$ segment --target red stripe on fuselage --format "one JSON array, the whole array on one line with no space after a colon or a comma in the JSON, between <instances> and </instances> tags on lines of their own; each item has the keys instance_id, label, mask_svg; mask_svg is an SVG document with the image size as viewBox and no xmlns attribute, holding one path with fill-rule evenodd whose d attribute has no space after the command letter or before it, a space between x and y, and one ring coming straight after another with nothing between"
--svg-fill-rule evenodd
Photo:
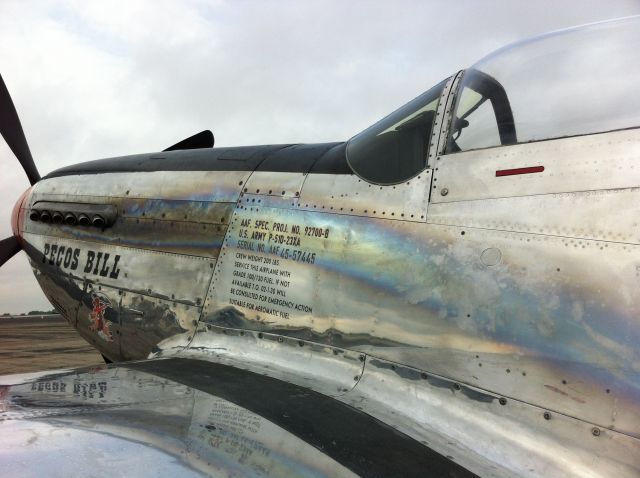
<instances>
[{"instance_id":1,"label":"red stripe on fuselage","mask_svg":"<svg viewBox=\"0 0 640 478\"><path fill-rule=\"evenodd\" d=\"M496 170L496 177L500 177L507 176L524 174L539 173L544 171L544 166L535 166L531 167L528 167L512 169L500 170Z\"/></svg>"}]
</instances>

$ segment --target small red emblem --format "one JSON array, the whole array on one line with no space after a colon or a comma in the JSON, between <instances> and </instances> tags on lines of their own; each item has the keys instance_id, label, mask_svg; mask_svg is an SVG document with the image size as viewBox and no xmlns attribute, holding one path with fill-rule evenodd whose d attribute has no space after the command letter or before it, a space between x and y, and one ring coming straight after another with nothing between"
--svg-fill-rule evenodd
<instances>
[{"instance_id":1,"label":"small red emblem","mask_svg":"<svg viewBox=\"0 0 640 478\"><path fill-rule=\"evenodd\" d=\"M113 342L113 337L110 328L111 322L105 319L104 314L107 309L111 306L109 300L105 297L101 297L97 295L92 295L92 310L89 318L92 323L89 329L96 332L100 337L108 342Z\"/></svg>"}]
</instances>

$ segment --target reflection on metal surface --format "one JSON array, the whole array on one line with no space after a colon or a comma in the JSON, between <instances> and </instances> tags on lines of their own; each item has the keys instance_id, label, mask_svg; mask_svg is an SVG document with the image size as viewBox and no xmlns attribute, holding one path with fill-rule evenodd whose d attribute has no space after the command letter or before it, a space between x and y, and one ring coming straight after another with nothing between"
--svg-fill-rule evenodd
<instances>
[{"instance_id":1,"label":"reflection on metal surface","mask_svg":"<svg viewBox=\"0 0 640 478\"><path fill-rule=\"evenodd\" d=\"M514 458L497 474L540 474L547 462L546 447L526 451L545 465L517 465L517 440L494 435L488 424L504 427L537 426L538 410L581 419L585 429L598 428L617 437L614 445L634 449L636 441L625 442L620 434L639 435L637 371L630 365L637 361L634 293L630 288L636 275L629 245L478 228L454 209L460 202L433 204L427 213L429 173L399 186L370 187L353 176L307 175L299 199L265 194L241 194L214 261L186 254L171 254L26 233L34 265L61 285L44 287L51 297L69 296L67 308L78 307L78 328L83 335L112 359L183 355L244 368L346 400L357 392L368 371L364 359L384 360L476 389L482 394L523 404L514 413L523 413L514 423L503 418L503 407L493 398L489 418L477 427L472 441L427 421L401 422L394 417L415 415L399 400L383 407L378 403L362 409L420 440L429 426L442 437L433 444L438 451L455 457L470 469L488 472L498 458L487 453L490 442L501 439L503 449L512 449ZM105 342L88 329L92 290L106 295L117 308L108 314L114 342ZM130 207L126 221L179 213L177 204L158 201ZM578 457L585 451L579 430L564 444L569 457ZM618 451L598 455L597 469L602 473L616 466ZM457 426L464 429L469 408L478 401L463 394ZM65 252L58 257L61 246L79 251L77 271L72 270L73 253L65 270ZM554 214L528 215L529 224L552 223ZM505 210L511 209L524 198L502 198ZM606 250L607 262L598 261L597 275L592 270L599 250ZM429 224L427 218L444 218L455 225ZM216 208L206 206L202 221L210 221ZM499 217L502 209L497 207L482 213ZM640 464L621 461L630 471ZM96 256L86 273L90 250ZM421 400L434 400L430 390ZM114 270L119 270L117 280L109 277ZM69 275L50 274L61 269ZM447 423L456 423L450 414Z\"/></svg>"},{"instance_id":2,"label":"reflection on metal surface","mask_svg":"<svg viewBox=\"0 0 640 478\"><path fill-rule=\"evenodd\" d=\"M354 391L345 397L346 401L384 421L390 423L411 436L446 455L455 457L456 461L475 470L482 476L626 476L636 476L640 464L637 453L638 440L619 433L601 431L606 443L593 439L592 432L593 425L556 413L551 420L544 419L544 409L488 393L466 385L423 373L418 370L383 361L367 360L365 372ZM577 437L581 437L579 446L566 446Z\"/></svg>"},{"instance_id":3,"label":"reflection on metal surface","mask_svg":"<svg viewBox=\"0 0 640 478\"><path fill-rule=\"evenodd\" d=\"M635 352L629 333L632 316L623 313L616 317L610 313L620 301L614 295L627 293L618 285L631 283L630 278L616 279L620 274L636 273L625 268L625 255L598 270L602 281L598 287L607 289L608 326L603 330L598 324L598 310L578 292L582 286L590 291L593 275L584 273L591 252L582 248L568 250L563 240L546 237L520 237L503 233L386 221L374 225L367 220L278 209L239 210L234 219L204 309L204 321L215 325L267 331L345 348L351 348L470 383L482 384L483 388L634 435L638 429L634 369L604 366L628 362ZM304 237L293 258L285 259L267 250L259 251L260 236L256 223L306 227L314 231L329 231L329 237ZM502 263L489 270L474 268L488 243L501 251ZM582 311L583 331L564 319L567 310ZM558 254L555 262L532 268L541 252ZM553 345L578 341L588 345L586 349ZM605 336L620 345L616 348L603 346ZM615 421L610 411L615 405ZM611 252L618 246L606 245Z\"/></svg>"},{"instance_id":4,"label":"reflection on metal surface","mask_svg":"<svg viewBox=\"0 0 640 478\"><path fill-rule=\"evenodd\" d=\"M474 476L422 445L369 418L357 410L297 387L278 385L272 380L230 368L206 364L202 368L185 361L160 360L121 367L53 374L25 381L16 376L17 385L2 386L0 396L2 415L0 442L0 461L4 473L10 476L23 476L41 472L44 466L57 476L72 476L79 469L86 469L98 475L123 473L127 476L157 474L177 476L315 476L319 477L388 476L392 469L406 476ZM405 460L390 464L378 450L384 446L388 457L406 453ZM220 383L211 382L206 373L213 373Z\"/></svg>"},{"instance_id":5,"label":"reflection on metal surface","mask_svg":"<svg viewBox=\"0 0 640 478\"><path fill-rule=\"evenodd\" d=\"M168 338L181 338L185 342L192 336L202 308L132 293L122 293L120 314L122 326L121 347L121 354L126 359L143 359L149 357L152 352L157 351L158 345Z\"/></svg>"},{"instance_id":6,"label":"reflection on metal surface","mask_svg":"<svg viewBox=\"0 0 640 478\"><path fill-rule=\"evenodd\" d=\"M94 283L193 305L199 304L204 298L215 260L203 257L172 254L118 246L105 245L98 243L61 239L54 236L44 236L33 234L24 234L29 247L29 251L34 267L52 274L65 276ZM73 252L68 263L65 256L68 251Z\"/></svg>"},{"instance_id":7,"label":"reflection on metal surface","mask_svg":"<svg viewBox=\"0 0 640 478\"><path fill-rule=\"evenodd\" d=\"M340 420L371 420L400 430L406 453L385 457L390 464L405 463L418 440L482 476L601 476L636 477L640 472L640 301L640 221L636 219L640 188L640 129L632 129L457 153L472 130L464 115L511 93L489 77L474 77L493 89L491 98L476 92L460 117L452 119L454 101L463 104L459 83L473 80L468 71L448 82L436 108L432 139L418 147L431 157L426 170L399 184L381 186L357 177L347 166L343 144L269 146L119 158L60 172L38 182L16 212L16 230L44 293L81 334L111 360L158 358L141 366L167 377L187 380L196 369L200 380L192 388L215 387L217 395L290 431L309 423L312 410L323 425L343 426ZM215 399L209 408L243 418L252 432L243 438L185 424L199 457L215 443L217 462L243 461L279 474L287 474L280 461L269 462L262 430L251 415ZM89 217L77 217L78 224L50 223L56 210L29 215L35 202L87 204L117 208L112 228L89 228ZM250 373L251 381L242 381L243 403L229 399L225 376ZM524 139L509 121L498 135L507 142ZM344 445L347 455L356 442L384 454L363 434ZM313 442L314 449L338 454L336 442ZM231 430L228 420L204 410L201 416ZM314 402L289 423L282 417L310 400ZM109 398L98 383L85 390L101 401ZM368 460L385 476L405 474ZM148 420L178 416L169 406ZM267 403L253 382L273 391ZM297 400L278 402L290 390ZM442 154L451 130L450 154ZM251 450L227 447L242 442ZM503 120L512 110L503 102ZM321 473L342 473L327 466ZM492 138L479 135L483 146Z\"/></svg>"},{"instance_id":8,"label":"reflection on metal surface","mask_svg":"<svg viewBox=\"0 0 640 478\"><path fill-rule=\"evenodd\" d=\"M253 332L225 327L207 325L201 325L189 347L183 351L184 344L174 338L158 345L158 356L171 356L178 352L180 357L190 357L234 366L270 376L283 381L310 388L332 397L343 395L354 387L362 374L365 356L360 353L287 337L271 333Z\"/></svg>"}]
</instances>

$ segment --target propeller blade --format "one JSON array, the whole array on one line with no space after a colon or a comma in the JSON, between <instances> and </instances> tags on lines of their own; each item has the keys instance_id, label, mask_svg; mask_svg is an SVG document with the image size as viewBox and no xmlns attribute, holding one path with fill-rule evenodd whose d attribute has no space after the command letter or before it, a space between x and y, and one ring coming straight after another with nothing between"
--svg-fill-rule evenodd
<instances>
[{"instance_id":1,"label":"propeller blade","mask_svg":"<svg viewBox=\"0 0 640 478\"><path fill-rule=\"evenodd\" d=\"M21 250L21 246L19 241L16 236L11 236L7 238L0 241L0 267L12 257Z\"/></svg>"},{"instance_id":2,"label":"propeller blade","mask_svg":"<svg viewBox=\"0 0 640 478\"><path fill-rule=\"evenodd\" d=\"M213 148L214 144L214 138L213 133L209 130L204 130L173 145L162 151L186 150L190 149Z\"/></svg>"},{"instance_id":3,"label":"propeller blade","mask_svg":"<svg viewBox=\"0 0 640 478\"><path fill-rule=\"evenodd\" d=\"M0 133L3 137L21 164L31 184L35 184L40 178L40 176L34 162L23 131L17 112L1 75L0 76Z\"/></svg>"}]
</instances>

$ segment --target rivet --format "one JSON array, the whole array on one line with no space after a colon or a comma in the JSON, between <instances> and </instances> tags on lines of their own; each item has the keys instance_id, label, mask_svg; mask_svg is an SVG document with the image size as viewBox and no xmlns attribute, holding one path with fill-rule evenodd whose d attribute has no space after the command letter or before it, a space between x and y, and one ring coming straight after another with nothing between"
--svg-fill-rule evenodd
<instances>
[{"instance_id":1,"label":"rivet","mask_svg":"<svg viewBox=\"0 0 640 478\"><path fill-rule=\"evenodd\" d=\"M460 390L461 387L460 386L458 383L454 383L453 388L456 390Z\"/></svg>"},{"instance_id":2,"label":"rivet","mask_svg":"<svg viewBox=\"0 0 640 478\"><path fill-rule=\"evenodd\" d=\"M549 420L551 419L551 415L550 412L545 412L544 411L543 416L545 420Z\"/></svg>"},{"instance_id":3,"label":"rivet","mask_svg":"<svg viewBox=\"0 0 640 478\"><path fill-rule=\"evenodd\" d=\"M599 428L595 427L593 428L592 429L592 435L596 437L600 436L601 432Z\"/></svg>"},{"instance_id":4,"label":"rivet","mask_svg":"<svg viewBox=\"0 0 640 478\"><path fill-rule=\"evenodd\" d=\"M448 194L448 190L447 188L443 188L441 191L441 196L446 196Z\"/></svg>"},{"instance_id":5,"label":"rivet","mask_svg":"<svg viewBox=\"0 0 640 478\"><path fill-rule=\"evenodd\" d=\"M507 402L506 398L503 398L503 397L499 399L499 400L500 405L504 405L503 406L507 404Z\"/></svg>"}]
</instances>

